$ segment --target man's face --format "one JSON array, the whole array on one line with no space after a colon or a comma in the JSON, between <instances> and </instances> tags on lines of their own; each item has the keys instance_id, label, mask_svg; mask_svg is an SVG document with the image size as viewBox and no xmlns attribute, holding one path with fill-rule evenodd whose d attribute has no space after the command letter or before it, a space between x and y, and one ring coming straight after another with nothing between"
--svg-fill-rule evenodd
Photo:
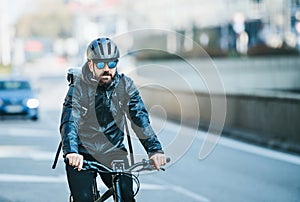
<instances>
[{"instance_id":1,"label":"man's face","mask_svg":"<svg viewBox=\"0 0 300 202\"><path fill-rule=\"evenodd\" d=\"M101 61L91 60L88 63L90 71L95 75L97 79L100 83L106 85L111 83L116 73L116 66L114 67L109 67L109 66L108 62L105 62L103 66L103 63L98 63Z\"/></svg>"}]
</instances>

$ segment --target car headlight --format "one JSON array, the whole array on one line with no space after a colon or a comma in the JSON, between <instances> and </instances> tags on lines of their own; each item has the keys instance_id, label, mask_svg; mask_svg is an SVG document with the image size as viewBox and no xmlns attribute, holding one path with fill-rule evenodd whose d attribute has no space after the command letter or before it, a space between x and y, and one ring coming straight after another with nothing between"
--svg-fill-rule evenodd
<instances>
[{"instance_id":1,"label":"car headlight","mask_svg":"<svg viewBox=\"0 0 300 202\"><path fill-rule=\"evenodd\" d=\"M26 103L27 107L32 109L33 108L38 108L39 104L39 100L34 98L30 98L32 99L28 99Z\"/></svg>"}]
</instances>

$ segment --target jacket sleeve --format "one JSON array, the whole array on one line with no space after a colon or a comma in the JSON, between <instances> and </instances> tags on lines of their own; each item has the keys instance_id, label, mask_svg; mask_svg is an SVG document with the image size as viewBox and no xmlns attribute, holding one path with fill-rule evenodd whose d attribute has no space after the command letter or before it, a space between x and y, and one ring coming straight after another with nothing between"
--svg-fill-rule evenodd
<instances>
[{"instance_id":1,"label":"jacket sleeve","mask_svg":"<svg viewBox=\"0 0 300 202\"><path fill-rule=\"evenodd\" d=\"M71 84L68 91L63 104L60 127L60 132L62 140L63 151L64 155L68 154L69 153L78 153L78 130L80 122L81 112L82 108L77 98L80 98L79 93L79 91L74 84Z\"/></svg>"},{"instance_id":2,"label":"jacket sleeve","mask_svg":"<svg viewBox=\"0 0 300 202\"><path fill-rule=\"evenodd\" d=\"M127 114L131 121L131 126L134 131L145 149L149 156L153 155L155 153L163 153L162 147L157 137L150 124L148 113L142 99L138 90L131 79L127 77L126 78L126 90L128 94L128 103L127 101L128 110Z\"/></svg>"}]
</instances>

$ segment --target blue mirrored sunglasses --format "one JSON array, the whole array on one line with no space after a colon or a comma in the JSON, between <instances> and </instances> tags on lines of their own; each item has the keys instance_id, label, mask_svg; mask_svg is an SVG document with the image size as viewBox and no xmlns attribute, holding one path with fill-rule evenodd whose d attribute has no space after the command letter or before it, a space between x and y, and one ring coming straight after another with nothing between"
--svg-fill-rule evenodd
<instances>
[{"instance_id":1,"label":"blue mirrored sunglasses","mask_svg":"<svg viewBox=\"0 0 300 202\"><path fill-rule=\"evenodd\" d=\"M118 60L110 61L105 61L93 60L93 63L97 65L95 66L99 69L103 69L105 66L106 63L107 65L110 69L116 68L115 67L117 66Z\"/></svg>"}]
</instances>

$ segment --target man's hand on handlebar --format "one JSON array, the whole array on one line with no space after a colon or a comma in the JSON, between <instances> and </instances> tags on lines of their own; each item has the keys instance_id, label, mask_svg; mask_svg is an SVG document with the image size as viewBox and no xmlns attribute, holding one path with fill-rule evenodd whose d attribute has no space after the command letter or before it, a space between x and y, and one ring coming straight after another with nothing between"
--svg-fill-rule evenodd
<instances>
[{"instance_id":1,"label":"man's hand on handlebar","mask_svg":"<svg viewBox=\"0 0 300 202\"><path fill-rule=\"evenodd\" d=\"M157 153L153 155L149 158L153 161L154 165L154 167L158 170L160 170L160 166L162 166L166 165L167 162L166 155L161 153Z\"/></svg>"},{"instance_id":2,"label":"man's hand on handlebar","mask_svg":"<svg viewBox=\"0 0 300 202\"><path fill-rule=\"evenodd\" d=\"M70 153L66 155L66 157L68 160L70 166L77 167L79 172L82 169L83 165L83 156L79 154L75 153Z\"/></svg>"}]
</instances>

